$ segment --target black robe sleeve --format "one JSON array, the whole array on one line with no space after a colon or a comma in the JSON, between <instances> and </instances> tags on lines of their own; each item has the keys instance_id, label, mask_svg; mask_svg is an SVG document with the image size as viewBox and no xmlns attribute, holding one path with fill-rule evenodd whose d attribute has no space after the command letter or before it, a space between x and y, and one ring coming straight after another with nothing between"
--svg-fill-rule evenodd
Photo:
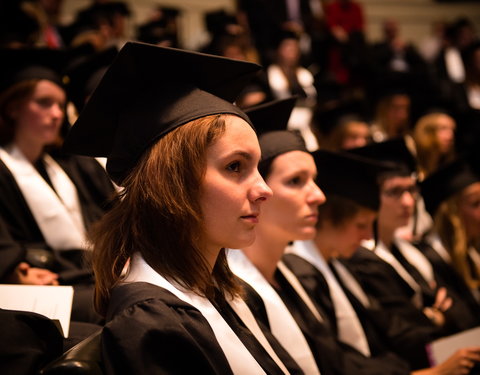
<instances>
[{"instance_id":1,"label":"black robe sleeve","mask_svg":"<svg viewBox=\"0 0 480 375\"><path fill-rule=\"evenodd\" d=\"M61 355L63 350L63 338L53 321L42 315L30 312L8 310L0 309L0 328L2 343L0 346L0 374L36 374L47 364Z\"/></svg>"},{"instance_id":2,"label":"black robe sleeve","mask_svg":"<svg viewBox=\"0 0 480 375\"><path fill-rule=\"evenodd\" d=\"M406 361L399 357L394 352L389 350L389 346L388 342L382 341L382 336L370 322L361 319L366 316L359 316L360 321L365 331L372 354L369 358L365 356L349 345L343 343L338 340L337 324L336 320L335 309L330 294L328 285L323 275L312 265L309 262L298 256L293 254L288 254L283 257L283 261L287 266L296 276L313 302L317 304L319 310L325 312L322 314L328 321L328 325L333 328L330 347L334 347L333 340L337 347L337 352L335 355L343 361L342 365L344 373L372 375L381 374L399 375L401 374L405 375L410 373L410 368ZM306 337L314 335L314 331L306 333ZM306 325L304 329L309 329Z\"/></svg>"},{"instance_id":3,"label":"black robe sleeve","mask_svg":"<svg viewBox=\"0 0 480 375\"><path fill-rule=\"evenodd\" d=\"M231 368L208 323L199 311L164 289L147 283L133 283L116 287L113 292L107 317L108 321L103 330L102 337L102 356L106 374L163 374L167 375L184 374L232 374Z\"/></svg>"}]
</instances>

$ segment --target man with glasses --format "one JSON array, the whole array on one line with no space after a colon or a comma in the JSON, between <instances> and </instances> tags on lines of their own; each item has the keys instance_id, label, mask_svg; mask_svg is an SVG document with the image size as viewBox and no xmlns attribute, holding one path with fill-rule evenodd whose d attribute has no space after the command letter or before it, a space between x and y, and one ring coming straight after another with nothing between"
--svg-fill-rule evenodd
<instances>
[{"instance_id":1,"label":"man with glasses","mask_svg":"<svg viewBox=\"0 0 480 375\"><path fill-rule=\"evenodd\" d=\"M350 150L357 154L390 163L395 169L380 177L380 207L374 230L375 237L371 248L360 248L357 253L345 263L359 280L365 291L374 298L393 316L399 316L399 320L410 322L409 329L422 330L432 339L453 333L451 327L450 320L456 317L449 315L449 309L452 303L445 286L439 284L432 265L419 249L398 235L398 229L406 226L414 215L417 201L420 197L416 177L416 161L408 146L405 138L398 138L379 143L373 143L364 147ZM428 366L428 356L426 352L418 353L417 366ZM392 327L392 330L399 329L398 333L406 327Z\"/></svg>"}]
</instances>

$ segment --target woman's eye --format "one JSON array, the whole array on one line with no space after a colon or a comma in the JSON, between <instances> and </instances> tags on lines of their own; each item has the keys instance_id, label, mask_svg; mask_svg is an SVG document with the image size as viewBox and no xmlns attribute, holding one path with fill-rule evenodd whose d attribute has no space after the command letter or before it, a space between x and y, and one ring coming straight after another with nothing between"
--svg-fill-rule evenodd
<instances>
[{"instance_id":1,"label":"woman's eye","mask_svg":"<svg viewBox=\"0 0 480 375\"><path fill-rule=\"evenodd\" d=\"M227 166L227 170L233 172L237 172L237 174L240 170L240 162L237 161L232 163Z\"/></svg>"},{"instance_id":2,"label":"woman's eye","mask_svg":"<svg viewBox=\"0 0 480 375\"><path fill-rule=\"evenodd\" d=\"M299 185L301 182L302 181L300 177L295 177L287 181L287 184L289 185L296 186L294 185Z\"/></svg>"},{"instance_id":3,"label":"woman's eye","mask_svg":"<svg viewBox=\"0 0 480 375\"><path fill-rule=\"evenodd\" d=\"M52 100L48 98L39 98L41 99L36 99L36 102L39 106L47 108L53 105L53 100Z\"/></svg>"}]
</instances>

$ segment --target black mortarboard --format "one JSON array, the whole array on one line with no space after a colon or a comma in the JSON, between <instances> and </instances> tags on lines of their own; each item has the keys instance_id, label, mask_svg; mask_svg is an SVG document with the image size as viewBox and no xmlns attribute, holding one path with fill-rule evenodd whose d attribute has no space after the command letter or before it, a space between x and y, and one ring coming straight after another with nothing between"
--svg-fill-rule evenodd
<instances>
[{"instance_id":1,"label":"black mortarboard","mask_svg":"<svg viewBox=\"0 0 480 375\"><path fill-rule=\"evenodd\" d=\"M0 91L5 89L19 82L32 79L47 79L63 87L62 77L61 73L66 63L67 55L65 51L61 50L56 50L44 48L36 48L32 49L0 49L0 61L2 61L2 70L0 82Z\"/></svg>"},{"instance_id":2,"label":"black mortarboard","mask_svg":"<svg viewBox=\"0 0 480 375\"><path fill-rule=\"evenodd\" d=\"M64 73L67 78L66 83L67 92L70 100L74 103L79 112L85 104L86 99L94 90L107 68L112 63L118 52L117 47L111 47L96 53L77 58L68 65Z\"/></svg>"},{"instance_id":3,"label":"black mortarboard","mask_svg":"<svg viewBox=\"0 0 480 375\"><path fill-rule=\"evenodd\" d=\"M395 138L382 142L374 142L359 148L350 149L347 151L361 156L373 159L379 161L392 163L397 169L392 173L405 174L409 174L416 173L417 169L417 164L416 159L410 150L404 137L398 137L400 138Z\"/></svg>"},{"instance_id":4,"label":"black mortarboard","mask_svg":"<svg viewBox=\"0 0 480 375\"><path fill-rule=\"evenodd\" d=\"M384 163L357 155L344 152L332 152L324 150L319 150L313 153L317 168L317 178L316 182L325 194L328 200L328 196L339 196L353 201L360 205L371 209L377 211L380 205L380 199L379 176L392 171L394 167L390 164Z\"/></svg>"},{"instance_id":5,"label":"black mortarboard","mask_svg":"<svg viewBox=\"0 0 480 375\"><path fill-rule=\"evenodd\" d=\"M297 150L308 152L304 140L298 131L287 130L288 121L296 101L298 97L291 97L286 99L278 100L262 104L245 110L257 131L262 155L259 165L260 173L264 176L268 173L269 167L274 158L284 153Z\"/></svg>"},{"instance_id":6,"label":"black mortarboard","mask_svg":"<svg viewBox=\"0 0 480 375\"><path fill-rule=\"evenodd\" d=\"M91 156L100 156L107 157L107 172L116 183L120 184L145 150L165 134L186 123L208 115L219 114L234 114L250 122L247 116L237 107L232 104L238 94L248 82L249 78L261 68L256 64L188 51L133 42L128 42L120 51L87 103L66 139L64 147L67 152Z\"/></svg>"},{"instance_id":7,"label":"black mortarboard","mask_svg":"<svg viewBox=\"0 0 480 375\"><path fill-rule=\"evenodd\" d=\"M297 97L288 97L290 98L275 100L270 102L264 103L245 109L244 110L251 120L259 137L266 132L287 130L288 123L292 111L296 103Z\"/></svg>"},{"instance_id":8,"label":"black mortarboard","mask_svg":"<svg viewBox=\"0 0 480 375\"><path fill-rule=\"evenodd\" d=\"M425 202L425 206L430 215L434 216L441 203L458 192L472 184L480 181L480 173L478 161L471 155L458 158L454 161L440 168L427 177L420 185L422 196Z\"/></svg>"}]
</instances>

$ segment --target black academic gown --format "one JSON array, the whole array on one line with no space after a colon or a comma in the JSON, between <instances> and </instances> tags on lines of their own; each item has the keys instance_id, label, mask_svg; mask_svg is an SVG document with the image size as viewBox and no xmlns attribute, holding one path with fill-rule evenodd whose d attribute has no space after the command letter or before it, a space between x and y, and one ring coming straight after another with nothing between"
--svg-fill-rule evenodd
<instances>
[{"instance_id":1,"label":"black academic gown","mask_svg":"<svg viewBox=\"0 0 480 375\"><path fill-rule=\"evenodd\" d=\"M371 357L366 357L348 344L340 343L346 354L345 358L355 363L362 370L358 373L369 374L410 374L410 368L408 363L392 351L390 345L383 332L376 325L371 322L365 309L362 309L360 314L356 313L364 330L371 352ZM307 293L313 301L319 304L328 319L328 323L337 338L338 336L338 330L335 312L335 308L332 301L329 288L326 280L320 271L314 266L304 259L294 254L286 254L283 258L284 264L295 274ZM351 306L356 310L360 307L361 303L355 298ZM346 293L351 303L354 296L350 293Z\"/></svg>"},{"instance_id":2,"label":"black academic gown","mask_svg":"<svg viewBox=\"0 0 480 375\"><path fill-rule=\"evenodd\" d=\"M2 255L0 259L0 282L4 281L20 262L27 262L33 267L44 268L59 274L59 283L65 285L73 285L75 289L72 311L72 320L93 323L99 323L103 321L93 309L93 273L90 267L85 263L85 258L89 253L82 249L65 249L61 251L51 249L47 244L34 217L13 176L4 163L0 159L0 251ZM87 229L97 220L101 217L108 208L109 199L114 193L114 187L104 170L97 161L91 158L76 156L52 155L74 184L77 190L84 220Z\"/></svg>"},{"instance_id":3,"label":"black academic gown","mask_svg":"<svg viewBox=\"0 0 480 375\"><path fill-rule=\"evenodd\" d=\"M4 163L0 159L0 218L4 223L10 238L14 240L22 253L22 257L11 256L2 258L0 268L6 270L13 270L20 261L26 261L33 266L49 269L54 272L59 273L61 282L70 285L80 283L92 283L91 270L85 266L84 257L86 251L79 249L65 249L61 251L53 250L47 245L34 217L13 176ZM102 167L94 159L76 156L63 156L54 158L64 170L77 188L84 221L87 228L102 216L107 208L109 198L114 192L113 186ZM34 257L35 249L46 251L47 257ZM1 238L0 243L8 240Z\"/></svg>"},{"instance_id":4,"label":"black academic gown","mask_svg":"<svg viewBox=\"0 0 480 375\"><path fill-rule=\"evenodd\" d=\"M180 299L165 289L148 283L138 282L118 286L113 289L107 316L107 322L102 333L102 351L106 374L220 374L233 374L229 364L208 322L196 308ZM216 298L214 303L227 322L267 374L283 374L233 312L220 298ZM290 370L292 374L302 374L295 363L291 362ZM279 356L283 355L276 345L272 345ZM275 341L271 336L266 338L271 342ZM288 366L287 361L283 361Z\"/></svg>"},{"instance_id":5,"label":"black academic gown","mask_svg":"<svg viewBox=\"0 0 480 375\"><path fill-rule=\"evenodd\" d=\"M359 248L353 257L342 262L349 269L359 282L366 293L380 304L382 310L389 315L391 321L387 324L388 328L388 336L396 349L406 350L406 356L410 352L408 346L410 342L425 344L445 335L444 330L436 326L427 318L423 312L412 303L411 299L414 293L410 286L401 278L392 266L379 257L373 252L364 248ZM418 353L414 350L410 355L412 368L420 368L428 366L427 354L423 351Z\"/></svg>"},{"instance_id":6,"label":"black academic gown","mask_svg":"<svg viewBox=\"0 0 480 375\"><path fill-rule=\"evenodd\" d=\"M480 325L480 305L475 299L466 283L453 267L449 264L433 249L429 243L424 240L416 244L432 265L435 275L436 281L439 287L445 287L449 296L453 301L452 305L446 312L446 316L453 332L456 332L472 328Z\"/></svg>"},{"instance_id":7,"label":"black academic gown","mask_svg":"<svg viewBox=\"0 0 480 375\"><path fill-rule=\"evenodd\" d=\"M2 344L0 346L0 374L6 374L25 375L36 374L47 364L61 355L63 351L63 338L59 330L52 321L44 316L35 313L0 309L0 328Z\"/></svg>"}]
</instances>

